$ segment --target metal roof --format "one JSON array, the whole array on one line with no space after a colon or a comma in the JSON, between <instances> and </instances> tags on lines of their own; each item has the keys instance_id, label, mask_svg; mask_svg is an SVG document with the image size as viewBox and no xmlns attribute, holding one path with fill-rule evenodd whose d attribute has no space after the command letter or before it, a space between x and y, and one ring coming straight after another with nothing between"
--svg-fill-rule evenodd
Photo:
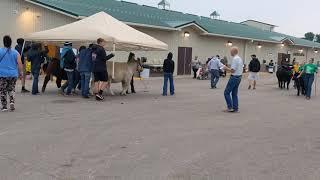
<instances>
[{"instance_id":1,"label":"metal roof","mask_svg":"<svg viewBox=\"0 0 320 180\"><path fill-rule=\"evenodd\" d=\"M320 43L317 43L299 38L275 32L266 31L243 24L214 19L206 17L169 10L163 10L158 8L124 1L110 0L26 0L26 1L41 5L58 11L67 14L78 17L78 18L92 15L98 12L103 11L109 14L117 19L130 24L140 25L148 27L152 27L168 29L172 29L184 25L189 22L195 23L205 30L207 35L216 35L218 36L252 40L264 42L282 43L281 39L289 39L293 41L295 45L309 47L320 48Z\"/></svg>"},{"instance_id":2,"label":"metal roof","mask_svg":"<svg viewBox=\"0 0 320 180\"><path fill-rule=\"evenodd\" d=\"M276 25L268 23L255 20L250 20L252 19L241 22L242 24L248 22L253 22L262 24L274 27L279 27Z\"/></svg>"}]
</instances>

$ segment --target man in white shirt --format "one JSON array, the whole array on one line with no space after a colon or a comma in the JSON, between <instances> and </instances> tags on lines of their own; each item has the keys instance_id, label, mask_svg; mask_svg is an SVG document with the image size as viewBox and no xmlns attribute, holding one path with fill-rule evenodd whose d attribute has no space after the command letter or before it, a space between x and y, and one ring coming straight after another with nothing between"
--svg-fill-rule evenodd
<instances>
[{"instance_id":1,"label":"man in white shirt","mask_svg":"<svg viewBox=\"0 0 320 180\"><path fill-rule=\"evenodd\" d=\"M215 89L217 88L216 86L219 80L220 76L220 70L224 65L220 62L220 58L218 54L217 56L212 58L209 62L208 65L208 69L211 74L211 89Z\"/></svg>"},{"instance_id":2,"label":"man in white shirt","mask_svg":"<svg viewBox=\"0 0 320 180\"><path fill-rule=\"evenodd\" d=\"M231 55L233 58L231 65L231 69L226 66L225 65L224 69L231 72L232 74L225 89L224 94L227 105L228 110L227 108L226 112L231 112L231 113L240 111L239 110L238 99L238 89L241 81L243 70L243 61L239 55L238 56L239 50L237 47L233 47L231 50Z\"/></svg>"}]
</instances>

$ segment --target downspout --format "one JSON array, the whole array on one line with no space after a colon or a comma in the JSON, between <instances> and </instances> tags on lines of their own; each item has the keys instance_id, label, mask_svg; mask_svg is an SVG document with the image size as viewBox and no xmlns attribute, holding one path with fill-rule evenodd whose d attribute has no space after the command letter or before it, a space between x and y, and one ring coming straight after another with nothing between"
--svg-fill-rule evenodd
<instances>
[{"instance_id":1,"label":"downspout","mask_svg":"<svg viewBox=\"0 0 320 180\"><path fill-rule=\"evenodd\" d=\"M244 43L245 41L244 50L244 58L243 56L244 60L244 64L246 64L247 56L247 42L245 39Z\"/></svg>"}]
</instances>

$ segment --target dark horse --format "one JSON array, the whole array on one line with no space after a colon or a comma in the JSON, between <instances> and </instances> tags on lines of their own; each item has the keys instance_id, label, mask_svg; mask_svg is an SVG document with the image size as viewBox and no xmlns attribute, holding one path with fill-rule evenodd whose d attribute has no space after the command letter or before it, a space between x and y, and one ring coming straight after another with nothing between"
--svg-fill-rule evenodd
<instances>
[{"instance_id":1,"label":"dark horse","mask_svg":"<svg viewBox=\"0 0 320 180\"><path fill-rule=\"evenodd\" d=\"M286 84L287 84L287 88L289 91L289 86L291 81L292 73L292 67L291 67L288 65L280 65L278 68L278 70L276 74L278 80L279 88L282 89L286 88Z\"/></svg>"},{"instance_id":2,"label":"dark horse","mask_svg":"<svg viewBox=\"0 0 320 180\"><path fill-rule=\"evenodd\" d=\"M53 58L49 63L43 66L43 70L45 73L46 74L44 82L42 88L42 93L44 93L46 89L46 87L51 78L51 74L52 75L56 77L56 84L58 88L61 88L61 84L62 80L67 80L67 78L66 74L63 69L60 68L60 63L59 59L55 58Z\"/></svg>"}]
</instances>

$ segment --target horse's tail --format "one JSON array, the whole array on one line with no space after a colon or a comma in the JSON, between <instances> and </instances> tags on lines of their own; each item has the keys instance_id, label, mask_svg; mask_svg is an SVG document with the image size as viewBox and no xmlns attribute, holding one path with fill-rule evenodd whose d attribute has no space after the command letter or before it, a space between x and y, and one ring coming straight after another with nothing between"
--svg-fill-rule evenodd
<instances>
[{"instance_id":1,"label":"horse's tail","mask_svg":"<svg viewBox=\"0 0 320 180\"><path fill-rule=\"evenodd\" d=\"M43 72L46 74L47 73L48 65L50 63L47 63L43 65L42 68Z\"/></svg>"}]
</instances>

